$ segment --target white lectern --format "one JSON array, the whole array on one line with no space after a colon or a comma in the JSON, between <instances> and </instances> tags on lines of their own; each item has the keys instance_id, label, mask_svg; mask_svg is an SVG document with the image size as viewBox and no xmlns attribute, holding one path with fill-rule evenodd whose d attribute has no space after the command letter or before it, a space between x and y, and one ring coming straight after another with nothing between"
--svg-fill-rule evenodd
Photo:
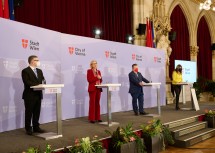
<instances>
[{"instance_id":1,"label":"white lectern","mask_svg":"<svg viewBox=\"0 0 215 153\"><path fill-rule=\"evenodd\" d=\"M190 86L191 94L191 104L192 104L191 108L181 108L181 110L200 110L197 99L196 100L196 95L195 90L193 87L192 89L193 83L186 82L182 82L180 83L175 84L177 85L181 85L182 87L182 101L185 106L186 102L186 98L185 95L186 97L185 93L186 95L185 89L185 85L189 85Z\"/></svg>"},{"instance_id":2,"label":"white lectern","mask_svg":"<svg viewBox=\"0 0 215 153\"><path fill-rule=\"evenodd\" d=\"M181 85L182 87L182 100L183 104L186 104L185 89L185 85L191 85L191 83L183 82L175 84L177 85Z\"/></svg>"},{"instance_id":3,"label":"white lectern","mask_svg":"<svg viewBox=\"0 0 215 153\"><path fill-rule=\"evenodd\" d=\"M157 83L144 83L143 87L144 85L145 87L148 86L153 86L157 88L157 106L158 114L149 114L145 116L160 116L161 115L160 102L160 87L161 83L159 82Z\"/></svg>"},{"instance_id":4,"label":"white lectern","mask_svg":"<svg viewBox=\"0 0 215 153\"><path fill-rule=\"evenodd\" d=\"M102 84L100 85L94 85L98 88L106 88L107 90L107 122L103 122L99 123L102 124L110 126L115 125L120 123L115 122L112 122L111 109L111 91L118 91L120 86L122 85L120 84Z\"/></svg>"},{"instance_id":5,"label":"white lectern","mask_svg":"<svg viewBox=\"0 0 215 153\"><path fill-rule=\"evenodd\" d=\"M37 136L45 139L46 140L62 137L62 115L61 110L62 112L61 107L61 88L64 87L64 84L41 84L39 85L30 87L33 88L35 90L45 90L45 94L56 94L56 108L57 116L56 114L57 126L57 133L52 132L44 133L36 135Z\"/></svg>"}]
</instances>

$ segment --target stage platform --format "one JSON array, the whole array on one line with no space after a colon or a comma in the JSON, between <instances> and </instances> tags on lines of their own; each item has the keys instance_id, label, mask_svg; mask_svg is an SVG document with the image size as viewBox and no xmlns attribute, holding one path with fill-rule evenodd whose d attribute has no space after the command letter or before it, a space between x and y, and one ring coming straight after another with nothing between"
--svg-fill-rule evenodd
<instances>
[{"instance_id":1,"label":"stage platform","mask_svg":"<svg viewBox=\"0 0 215 153\"><path fill-rule=\"evenodd\" d=\"M96 135L100 138L104 138L109 136L103 131L108 130L115 130L118 125L110 127L98 124L92 124L88 122L87 117L80 118L70 119L63 121L63 137L51 140L44 140L40 138L33 136L26 135L24 128L0 133L0 151L4 153L21 153L26 150L30 147L39 147L44 150L47 144L51 144L52 149L56 149L64 147L73 145L75 138L80 138L88 136L92 137ZM215 102L200 102L200 111L175 110L175 104L164 106L161 107L161 116L159 117L163 123L168 123L168 122L190 117L198 115L204 114L205 109L215 109ZM133 123L134 130L140 129L140 125L152 119L152 117L144 116L135 116L133 111L127 111L125 112L118 112L112 114L113 121L121 123L118 126L124 126L129 123ZM56 121L51 123L44 124L40 126L47 131L56 132ZM155 107L153 108L149 108L145 109L146 112L156 114L158 109ZM180 107L190 107L191 105L188 101L186 105L180 104ZM106 121L106 115L102 115L102 120Z\"/></svg>"}]
</instances>

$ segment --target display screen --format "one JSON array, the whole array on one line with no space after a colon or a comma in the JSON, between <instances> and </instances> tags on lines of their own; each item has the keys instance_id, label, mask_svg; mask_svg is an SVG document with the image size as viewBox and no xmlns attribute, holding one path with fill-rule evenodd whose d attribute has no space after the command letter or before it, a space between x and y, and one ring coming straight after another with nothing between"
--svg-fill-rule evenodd
<instances>
[{"instance_id":1,"label":"display screen","mask_svg":"<svg viewBox=\"0 0 215 153\"><path fill-rule=\"evenodd\" d=\"M196 82L197 74L197 69L196 62L191 61L179 60L175 60L175 69L176 67L179 63L182 67L182 74L183 82L189 82L191 83Z\"/></svg>"}]
</instances>

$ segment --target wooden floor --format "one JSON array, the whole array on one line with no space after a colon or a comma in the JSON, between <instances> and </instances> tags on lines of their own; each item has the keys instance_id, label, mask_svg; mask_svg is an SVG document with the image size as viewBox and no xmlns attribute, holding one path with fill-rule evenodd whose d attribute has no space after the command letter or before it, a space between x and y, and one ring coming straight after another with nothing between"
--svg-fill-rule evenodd
<instances>
[{"instance_id":1,"label":"wooden floor","mask_svg":"<svg viewBox=\"0 0 215 153\"><path fill-rule=\"evenodd\" d=\"M63 137L56 139L48 140L46 141L37 137L33 136L26 135L24 128L9 131L0 133L0 153L20 153L27 150L27 148L32 147L38 147L42 150L45 150L47 144L51 145L53 150L61 148L64 146L69 146L73 145L76 138L80 138L88 136L92 138L93 136L98 135L99 138L104 138L110 136L110 135L103 131L107 130L112 132L116 130L117 126L113 126L109 127L98 124L89 124L87 117L82 117L80 118L75 118L64 120L62 121L63 131ZM209 103L203 102L205 103L199 103L201 109L198 111L182 111L184 110L175 111L175 104L163 106L162 105L161 109L162 114L159 118L163 122L161 123L166 123L190 117L204 114L204 109L215 109L215 105L214 102L207 102ZM115 122L119 122L121 127L125 127L129 123L133 123L133 129L136 130L140 129L140 124L146 124L150 120L152 120L152 117L142 116L135 116L132 111L126 111L124 112L120 112L112 113L112 117ZM194 148L203 148L201 149L185 149L169 147L169 149L161 153L186 153L184 152L191 153L215 153L215 137L205 141L193 147ZM56 122L49 122L51 123L42 124L41 128L49 131L56 132ZM152 108L145 108L146 112L153 114L157 114L157 106ZM106 120L107 116L105 114L101 116L102 120ZM182 106L186 107L190 107L191 105L190 103L185 103L187 104Z\"/></svg>"},{"instance_id":2,"label":"wooden floor","mask_svg":"<svg viewBox=\"0 0 215 153\"><path fill-rule=\"evenodd\" d=\"M208 139L202 142L190 147L185 149L186 148L178 148L170 146L164 151L160 152L161 153L183 153L181 152L186 153L215 153L215 137Z\"/></svg>"}]
</instances>

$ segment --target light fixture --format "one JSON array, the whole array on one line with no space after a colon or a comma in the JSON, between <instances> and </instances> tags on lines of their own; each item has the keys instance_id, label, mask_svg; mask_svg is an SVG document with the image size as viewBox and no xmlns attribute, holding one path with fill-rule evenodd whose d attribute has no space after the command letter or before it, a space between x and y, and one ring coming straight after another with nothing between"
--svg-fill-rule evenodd
<instances>
[{"instance_id":1,"label":"light fixture","mask_svg":"<svg viewBox=\"0 0 215 153\"><path fill-rule=\"evenodd\" d=\"M127 41L127 43L132 44L133 44L134 36L130 35L127 35L126 39Z\"/></svg>"},{"instance_id":2,"label":"light fixture","mask_svg":"<svg viewBox=\"0 0 215 153\"><path fill-rule=\"evenodd\" d=\"M94 28L93 32L95 36L96 39L100 39L100 36L102 32L99 28Z\"/></svg>"},{"instance_id":3,"label":"light fixture","mask_svg":"<svg viewBox=\"0 0 215 153\"><path fill-rule=\"evenodd\" d=\"M212 1L211 0L206 0L204 3L200 3L200 8L199 6L200 10L204 10L202 9L207 10L213 9L211 10L215 11L215 7L213 7L211 8Z\"/></svg>"}]
</instances>

